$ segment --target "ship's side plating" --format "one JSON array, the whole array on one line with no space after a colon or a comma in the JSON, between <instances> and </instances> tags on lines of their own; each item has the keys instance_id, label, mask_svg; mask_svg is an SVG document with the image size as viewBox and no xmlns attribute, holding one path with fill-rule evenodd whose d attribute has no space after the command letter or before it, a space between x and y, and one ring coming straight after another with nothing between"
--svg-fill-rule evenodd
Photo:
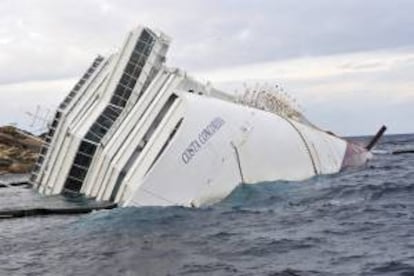
<instances>
[{"instance_id":1,"label":"ship's side plating","mask_svg":"<svg viewBox=\"0 0 414 276\"><path fill-rule=\"evenodd\" d=\"M58 110L48 137L48 146L43 149L31 179L41 193L56 194L64 192L77 193L100 200L112 201L124 206L135 205L172 205L197 206L213 203L225 197L240 183L252 184L263 181L282 180L302 180L318 174L336 173L348 165L352 151L346 141L293 118L240 104L233 96L196 81L180 70L166 67L164 63L169 40L164 34L140 27L130 33L120 51L106 59L98 57L84 76ZM362 164L370 156L361 154L358 159Z\"/></svg>"},{"instance_id":2,"label":"ship's side plating","mask_svg":"<svg viewBox=\"0 0 414 276\"><path fill-rule=\"evenodd\" d=\"M346 142L321 131L302 125L300 131L292 126L295 122L274 114L205 96L183 93L183 120L178 131L168 147L149 170L131 170L130 175L125 185L129 185L131 190L120 200L126 205L172 205L197 206L213 203L225 197L240 183L252 184L257 182L281 179L286 180L302 180L320 173L334 173L340 170L346 147ZM303 134L316 139L304 139ZM317 136L322 140L316 143Z\"/></svg>"}]
</instances>

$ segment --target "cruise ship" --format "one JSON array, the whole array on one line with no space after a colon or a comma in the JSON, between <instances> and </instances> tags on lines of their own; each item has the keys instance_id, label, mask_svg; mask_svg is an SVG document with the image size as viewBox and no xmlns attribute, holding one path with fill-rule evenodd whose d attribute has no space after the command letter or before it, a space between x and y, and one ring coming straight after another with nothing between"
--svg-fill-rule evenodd
<instances>
[{"instance_id":1,"label":"cruise ship","mask_svg":"<svg viewBox=\"0 0 414 276\"><path fill-rule=\"evenodd\" d=\"M161 32L141 26L129 32L119 51L106 57L98 56L57 109L30 179L33 186L41 193L47 195L61 194L80 195L99 201L109 201L122 206L176 206L197 207L215 203L226 197L239 185L279 180L300 181L317 175L337 173L347 167L364 165L372 156L369 150L321 129L310 123L276 88L259 87L246 90L244 94L239 96L215 88L209 83L199 82L180 69L166 66L166 54L170 44L170 38Z\"/></svg>"}]
</instances>

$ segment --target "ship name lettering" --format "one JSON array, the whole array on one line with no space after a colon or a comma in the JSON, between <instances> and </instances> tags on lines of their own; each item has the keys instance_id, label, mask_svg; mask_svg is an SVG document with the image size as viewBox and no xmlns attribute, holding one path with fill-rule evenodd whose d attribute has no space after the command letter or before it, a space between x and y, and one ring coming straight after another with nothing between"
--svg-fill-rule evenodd
<instances>
[{"instance_id":1,"label":"ship name lettering","mask_svg":"<svg viewBox=\"0 0 414 276\"><path fill-rule=\"evenodd\" d=\"M210 139L225 123L225 122L222 118L218 117L217 117L211 121L199 134L197 138L197 139L191 141L190 143L184 151L181 156L182 161L186 164L188 164L193 158L202 148Z\"/></svg>"}]
</instances>

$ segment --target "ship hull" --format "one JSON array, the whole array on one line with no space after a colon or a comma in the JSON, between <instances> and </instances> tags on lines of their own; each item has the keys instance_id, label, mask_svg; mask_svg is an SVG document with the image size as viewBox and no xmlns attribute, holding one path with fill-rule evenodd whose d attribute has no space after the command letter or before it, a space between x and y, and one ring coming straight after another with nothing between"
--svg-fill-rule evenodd
<instances>
[{"instance_id":1,"label":"ship hull","mask_svg":"<svg viewBox=\"0 0 414 276\"><path fill-rule=\"evenodd\" d=\"M167 67L164 63L170 40L165 34L143 27L138 27L128 34L120 50L107 58L97 57L57 110L31 176L31 183L42 194L78 194L100 201L109 201L122 206L159 206L176 205L194 207L212 204L226 197L240 183L250 184L275 180L298 181L322 174L336 173L346 167L364 164L369 157L369 152L362 147L319 129L312 124L283 97L271 90L262 89L246 92L245 97L240 98L193 79L180 69Z\"/></svg>"},{"instance_id":2,"label":"ship hull","mask_svg":"<svg viewBox=\"0 0 414 276\"><path fill-rule=\"evenodd\" d=\"M176 112L182 113L183 120L180 128L168 147L146 174L142 175L132 173L127 181L129 196L124 198L123 206L162 205L200 206L214 203L226 197L240 183L251 184L267 181L283 180L290 181L299 181L321 174L337 173L347 166L358 165L353 159L358 159L358 162L365 163L369 157L366 151L351 152L346 148L353 147L345 140L328 133L275 114L220 100L191 94L183 95L182 109Z\"/></svg>"}]
</instances>

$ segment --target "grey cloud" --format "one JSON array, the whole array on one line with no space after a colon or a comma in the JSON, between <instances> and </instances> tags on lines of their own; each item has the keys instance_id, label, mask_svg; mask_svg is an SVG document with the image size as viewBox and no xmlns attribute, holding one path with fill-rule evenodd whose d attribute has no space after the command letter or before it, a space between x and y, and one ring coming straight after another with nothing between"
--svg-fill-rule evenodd
<instances>
[{"instance_id":1,"label":"grey cloud","mask_svg":"<svg viewBox=\"0 0 414 276\"><path fill-rule=\"evenodd\" d=\"M408 133L413 133L412 121L411 119L414 115L412 107L414 104L414 100L398 103L390 103L383 101L376 101L373 103L351 98L346 101L333 102L329 104L314 104L307 106L308 111L307 115L313 122L317 122L318 126L331 130L340 135L373 135L379 128L383 124L387 125L388 129L387 134Z\"/></svg>"},{"instance_id":2,"label":"grey cloud","mask_svg":"<svg viewBox=\"0 0 414 276\"><path fill-rule=\"evenodd\" d=\"M414 63L408 58L402 62L397 62L391 66L385 66L380 70L350 70L331 75L323 75L310 78L303 78L277 77L265 80L250 80L249 87L254 87L255 83L281 84L285 91L295 99L304 110L307 117L318 126L334 131L341 135L372 135L383 123L389 127L388 133L410 133L414 131L412 120L414 116L414 78ZM237 90L243 94L243 81L235 82L215 83L221 88L227 91L233 91ZM359 63L350 58L347 64L353 68ZM395 59L403 59L397 51ZM322 58L315 58L313 62L321 62ZM337 59L338 65L342 64L342 59Z\"/></svg>"},{"instance_id":3,"label":"grey cloud","mask_svg":"<svg viewBox=\"0 0 414 276\"><path fill-rule=\"evenodd\" d=\"M365 62L361 63L346 63L338 66L343 69L351 69L355 70L364 69L371 69L380 67L384 65L383 63L379 62Z\"/></svg>"},{"instance_id":4,"label":"grey cloud","mask_svg":"<svg viewBox=\"0 0 414 276\"><path fill-rule=\"evenodd\" d=\"M0 72L7 72L0 75L0 83L15 82L27 80L53 79L79 75L96 53L105 53L119 45L127 30L140 23L158 27L174 38L170 56L170 63L190 70L200 70L302 56L312 56L384 48L401 47L414 44L414 20L412 14L414 10L414 2L407 0L375 0L361 1L357 0L339 1L318 0L306 1L292 0L270 1L221 0L205 1L148 1L123 0L117 1L91 0L75 1L59 1L47 0L35 1L24 0L20 1L2 1L1 6L0 29Z\"/></svg>"}]
</instances>

